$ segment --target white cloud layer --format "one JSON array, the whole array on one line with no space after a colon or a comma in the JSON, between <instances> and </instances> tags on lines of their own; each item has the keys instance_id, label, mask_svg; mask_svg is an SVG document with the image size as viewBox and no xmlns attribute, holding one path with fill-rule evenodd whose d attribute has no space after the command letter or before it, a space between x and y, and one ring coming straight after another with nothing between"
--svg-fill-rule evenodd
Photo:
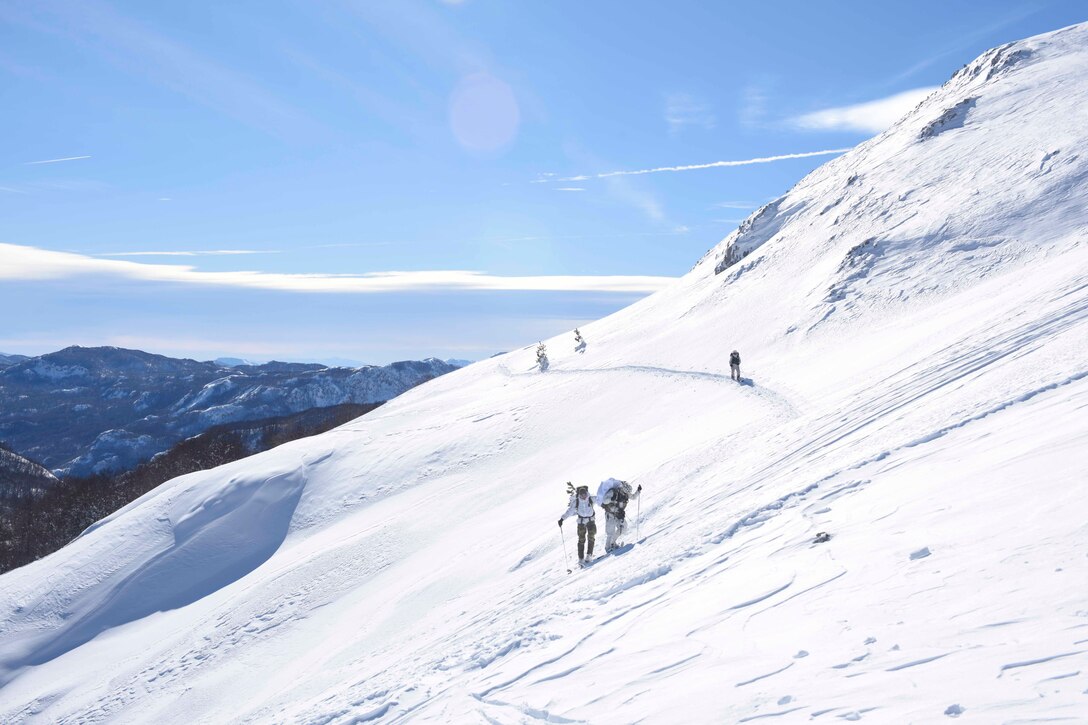
<instances>
[{"instance_id":1,"label":"white cloud layer","mask_svg":"<svg viewBox=\"0 0 1088 725\"><path fill-rule=\"evenodd\" d=\"M105 253L92 255L98 257L148 257L157 256L180 257L215 256L228 256L262 254L278 254L279 250L194 250L192 251L140 251Z\"/></svg>"},{"instance_id":2,"label":"white cloud layer","mask_svg":"<svg viewBox=\"0 0 1088 725\"><path fill-rule=\"evenodd\" d=\"M853 105L825 109L791 119L788 124L798 129L813 131L851 131L867 133L878 133L888 128L934 91L937 87L924 87L903 92L881 99Z\"/></svg>"},{"instance_id":3,"label":"white cloud layer","mask_svg":"<svg viewBox=\"0 0 1088 725\"><path fill-rule=\"evenodd\" d=\"M668 286L675 278L651 276L587 276L565 275L528 276L498 276L476 271L448 270L403 272L395 271L360 274L299 274L252 271L211 272L198 270L190 266L145 263L91 257L85 255L0 243L0 280L45 280L100 276L117 277L131 280L297 292L328 293L378 293L424 291L579 291L621 293L650 293Z\"/></svg>"}]
</instances>

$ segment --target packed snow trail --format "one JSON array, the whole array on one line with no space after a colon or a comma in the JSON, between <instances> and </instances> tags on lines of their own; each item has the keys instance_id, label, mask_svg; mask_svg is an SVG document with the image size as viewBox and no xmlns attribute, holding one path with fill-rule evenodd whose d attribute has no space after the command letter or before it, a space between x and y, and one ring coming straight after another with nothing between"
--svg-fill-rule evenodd
<instances>
[{"instance_id":1,"label":"packed snow trail","mask_svg":"<svg viewBox=\"0 0 1088 725\"><path fill-rule=\"evenodd\" d=\"M0 716L3 722L693 722L808 721L939 722L960 716L990 722L1082 718L1088 703L1087 493L1088 407L1088 136L1088 26L1077 26L988 52L884 134L817 170L742 225L673 286L581 331L592 344L578 353L570 333L545 341L551 367L535 373L535 345L450 373L339 429L216 469L175 479L100 523L63 551L0 578ZM610 476L642 484L641 539L628 551L568 576L554 522L566 507L565 481L591 486ZM728 381L728 350L740 349L751 386Z\"/></svg>"}]
</instances>

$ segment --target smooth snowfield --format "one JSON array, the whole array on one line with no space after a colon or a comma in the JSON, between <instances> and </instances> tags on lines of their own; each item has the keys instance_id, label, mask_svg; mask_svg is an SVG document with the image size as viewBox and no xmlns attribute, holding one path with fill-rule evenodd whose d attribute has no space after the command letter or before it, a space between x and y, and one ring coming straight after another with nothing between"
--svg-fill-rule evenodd
<instances>
[{"instance_id":1,"label":"smooth snowfield","mask_svg":"<svg viewBox=\"0 0 1088 725\"><path fill-rule=\"evenodd\" d=\"M431 381L349 425L221 468L175 479L105 520L60 552L0 578L0 722L599 723L754 722L1084 722L1088 717L1088 280L1088 26L1081 25L989 52L881 136L816 171L728 237L675 286L581 330L588 345L576 353L573 333L546 340L551 368L537 371L534 345ZM569 576L556 518L566 509L565 481L595 485L610 475L644 485L637 545ZM743 383L730 382L727 357L733 347L741 351ZM573 551L574 525L567 521L566 553Z\"/></svg>"}]
</instances>

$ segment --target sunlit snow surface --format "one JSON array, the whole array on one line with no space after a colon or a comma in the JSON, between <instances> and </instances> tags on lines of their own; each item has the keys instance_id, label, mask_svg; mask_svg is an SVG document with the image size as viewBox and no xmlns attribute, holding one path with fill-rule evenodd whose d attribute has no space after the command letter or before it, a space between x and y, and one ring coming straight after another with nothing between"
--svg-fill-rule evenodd
<instances>
[{"instance_id":1,"label":"sunlit snow surface","mask_svg":"<svg viewBox=\"0 0 1088 725\"><path fill-rule=\"evenodd\" d=\"M546 341L551 369L537 372L534 345L442 377L335 431L163 485L49 558L0 577L0 722L654 722L1023 722L1088 720L1088 90L1088 26L1078 26L992 51L961 72L888 132L818 170L713 251L675 286L582 330L588 347L575 353L573 333ZM565 481L595 485L610 475L644 485L635 547L569 575L556 519L566 509ZM744 383L730 382L726 356L734 347L742 352Z\"/></svg>"}]
</instances>

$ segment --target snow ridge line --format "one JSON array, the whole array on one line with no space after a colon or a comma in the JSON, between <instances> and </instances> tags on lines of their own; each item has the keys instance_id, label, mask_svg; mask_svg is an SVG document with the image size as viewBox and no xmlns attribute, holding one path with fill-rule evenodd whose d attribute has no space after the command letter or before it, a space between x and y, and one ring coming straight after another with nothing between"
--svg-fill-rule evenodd
<instances>
[{"instance_id":1,"label":"snow ridge line","mask_svg":"<svg viewBox=\"0 0 1088 725\"><path fill-rule=\"evenodd\" d=\"M875 455L846 468L835 471L800 490L789 493L753 511L736 521L723 532L710 539L710 544L718 545L735 536L741 529L764 523L794 498L802 499L825 483L842 475L862 468L885 459L897 452L939 439L949 433L1007 409L1019 403L1026 402L1040 395L1079 381L1088 377L1088 370L1084 370L1064 379L1042 386L959 422L946 426L931 433ZM850 485L850 488L856 488L869 483L869 481L860 481Z\"/></svg>"},{"instance_id":2,"label":"snow ridge line","mask_svg":"<svg viewBox=\"0 0 1088 725\"><path fill-rule=\"evenodd\" d=\"M528 676L532 673L546 666L553 664L571 654L589 639L595 633L592 631L580 639L570 648L555 656L537 664L508 680L487 689L480 693L474 693L472 696L481 701L493 692L506 688Z\"/></svg>"},{"instance_id":3,"label":"snow ridge line","mask_svg":"<svg viewBox=\"0 0 1088 725\"><path fill-rule=\"evenodd\" d=\"M584 723L588 721L570 719L551 713L548 711L496 700L488 700L481 696L474 694L473 697L478 701L488 705L513 709L526 716L535 720L551 723ZM488 721L495 722L489 716Z\"/></svg>"},{"instance_id":4,"label":"snow ridge line","mask_svg":"<svg viewBox=\"0 0 1088 725\"><path fill-rule=\"evenodd\" d=\"M847 574L848 570L844 568L836 574L813 585L794 593L788 597L772 604L750 614L749 619L753 618L768 611L784 604L796 598L826 585L831 582L836 580Z\"/></svg>"},{"instance_id":5,"label":"snow ridge line","mask_svg":"<svg viewBox=\"0 0 1088 725\"><path fill-rule=\"evenodd\" d=\"M717 545L735 536L741 529L767 521L777 511L783 508L793 498L803 498L809 493L817 489L820 483L828 479L822 479L821 481L810 485L799 491L789 493L764 506L757 509L744 516L719 535L711 539L710 543Z\"/></svg>"},{"instance_id":6,"label":"snow ridge line","mask_svg":"<svg viewBox=\"0 0 1088 725\"><path fill-rule=\"evenodd\" d=\"M918 365L911 365L887 377L881 384L890 391L878 397L859 397L867 403L858 411L863 417L844 430L838 417L829 423L825 432L819 433L767 465L755 476L780 471L787 462L798 459L812 462L816 451L825 450L892 414L897 412L948 385L969 375L976 373L1009 356L1023 356L1044 344L1044 336L1052 336L1065 331L1088 315L1088 301L1079 300L1055 311L1043 319L1029 321L999 339L963 340L934 353L931 357L939 361L912 375L911 371ZM906 385L894 383L907 374L913 379ZM971 351L965 353L957 352L965 347ZM950 367L947 360L957 361Z\"/></svg>"},{"instance_id":7,"label":"snow ridge line","mask_svg":"<svg viewBox=\"0 0 1088 725\"><path fill-rule=\"evenodd\" d=\"M1040 395L1071 384L1088 376L1088 370L1084 370L1069 377L1064 380L1055 382L1035 389L976 415L940 429L931 434L919 438L896 449L892 452L921 445L941 437L952 431L1007 409L1019 403L1026 402Z\"/></svg>"},{"instance_id":8,"label":"snow ridge line","mask_svg":"<svg viewBox=\"0 0 1088 725\"><path fill-rule=\"evenodd\" d=\"M1068 652L1050 656L1029 660L1010 663L1002 666L998 678L1002 677L1006 671L1010 670L1044 663L1084 653L1087 650L1077 650L1079 651Z\"/></svg>"},{"instance_id":9,"label":"snow ridge line","mask_svg":"<svg viewBox=\"0 0 1088 725\"><path fill-rule=\"evenodd\" d=\"M951 432L983 419L989 416L1007 409L1019 403L1026 402L1042 394L1073 383L1088 377L1088 370L1084 370L1059 381L1042 386L959 422L946 426L931 433L890 449L868 458L848 467L834 472L820 479L813 487L826 482L848 472L857 470L885 459L899 451L933 441Z\"/></svg>"},{"instance_id":10,"label":"snow ridge line","mask_svg":"<svg viewBox=\"0 0 1088 725\"><path fill-rule=\"evenodd\" d=\"M736 683L734 687L741 687L767 678L780 673L790 668L796 664L795 662L790 662L786 666L774 671L760 675L748 680Z\"/></svg>"}]
</instances>

